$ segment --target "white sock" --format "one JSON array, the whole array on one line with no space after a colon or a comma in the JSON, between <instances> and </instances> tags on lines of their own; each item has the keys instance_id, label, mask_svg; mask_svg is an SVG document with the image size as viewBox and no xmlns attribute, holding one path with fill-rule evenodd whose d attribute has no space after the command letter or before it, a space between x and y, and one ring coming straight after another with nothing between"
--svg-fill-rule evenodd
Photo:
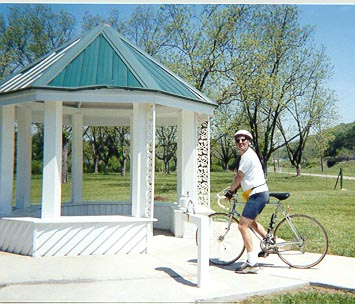
<instances>
[{"instance_id":1,"label":"white sock","mask_svg":"<svg viewBox=\"0 0 355 304\"><path fill-rule=\"evenodd\" d=\"M247 252L247 261L248 261L250 265L254 266L257 262L257 256L255 252Z\"/></svg>"}]
</instances>

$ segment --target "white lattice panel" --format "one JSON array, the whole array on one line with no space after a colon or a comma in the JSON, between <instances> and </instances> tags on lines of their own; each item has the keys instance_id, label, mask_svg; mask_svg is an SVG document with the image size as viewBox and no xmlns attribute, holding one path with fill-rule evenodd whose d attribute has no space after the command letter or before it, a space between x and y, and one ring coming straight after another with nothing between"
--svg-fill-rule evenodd
<instances>
[{"instance_id":1,"label":"white lattice panel","mask_svg":"<svg viewBox=\"0 0 355 304\"><path fill-rule=\"evenodd\" d=\"M79 217L71 216L53 220L45 220L33 218L18 218L0 219L0 249L4 251L26 255L39 256L96 255L101 255L123 253L147 253L149 233L153 220L151 219L134 218L121 216L113 216Z\"/></svg>"},{"instance_id":2,"label":"white lattice panel","mask_svg":"<svg viewBox=\"0 0 355 304\"><path fill-rule=\"evenodd\" d=\"M202 123L198 129L198 139L197 152L198 150L197 159L197 180L198 178L197 185L197 203L204 206L209 207L210 205L210 155L209 132L209 121L207 120Z\"/></svg>"},{"instance_id":3,"label":"white lattice panel","mask_svg":"<svg viewBox=\"0 0 355 304\"><path fill-rule=\"evenodd\" d=\"M0 250L24 255L32 255L33 241L33 233L34 227L33 223L25 221L25 222L18 221L14 222L15 221L4 219L0 219Z\"/></svg>"}]
</instances>

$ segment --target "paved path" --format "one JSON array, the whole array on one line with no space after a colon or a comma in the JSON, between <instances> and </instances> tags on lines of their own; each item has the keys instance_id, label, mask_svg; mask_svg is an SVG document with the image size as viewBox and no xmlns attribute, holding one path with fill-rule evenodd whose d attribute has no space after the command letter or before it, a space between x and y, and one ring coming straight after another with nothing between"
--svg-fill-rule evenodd
<instances>
[{"instance_id":1,"label":"paved path","mask_svg":"<svg viewBox=\"0 0 355 304\"><path fill-rule=\"evenodd\" d=\"M312 176L316 177L329 178L336 179L340 176L337 175L321 174L310 173L304 172L302 170L301 175L304 176ZM295 172L281 171L276 171L277 174L283 174L296 175L296 173ZM343 176L343 179L348 180L355 180L355 177L351 176ZM270 169L269 174L274 173Z\"/></svg>"},{"instance_id":2,"label":"paved path","mask_svg":"<svg viewBox=\"0 0 355 304\"><path fill-rule=\"evenodd\" d=\"M355 258L328 256L315 268L306 270L290 269L276 256L272 256L259 260L263 266L258 274L234 274L234 269L243 259L228 267L222 268L213 266L209 266L209 283L203 288L197 288L197 250L193 239L179 238L163 235L158 235L153 237L153 247L150 254L132 255L66 257L49 257L35 258L0 252L0 303L18 303L27 302L36 303L63 302L72 303L76 302L87 303L145 303L149 302L160 303L185 303L223 301L233 301L243 299L252 295L259 295L297 288L311 284L315 284L351 290L355 290L355 281L353 277L355 270Z\"/></svg>"}]
</instances>

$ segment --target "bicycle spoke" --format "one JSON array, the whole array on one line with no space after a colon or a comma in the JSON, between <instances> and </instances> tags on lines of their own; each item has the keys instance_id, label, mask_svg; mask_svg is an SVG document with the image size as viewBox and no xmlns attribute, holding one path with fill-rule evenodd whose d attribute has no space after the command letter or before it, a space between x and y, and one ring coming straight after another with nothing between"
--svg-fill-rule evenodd
<instances>
[{"instance_id":1,"label":"bicycle spoke","mask_svg":"<svg viewBox=\"0 0 355 304\"><path fill-rule=\"evenodd\" d=\"M210 242L209 240L210 248L209 246L210 254L210 263L218 265L226 265L231 264L235 261L240 258L244 250L244 244L240 233L238 229L238 221L234 218L232 218L232 222L230 227L228 230L229 222L229 218L227 214L219 213L214 214L210 215Z\"/></svg>"}]
</instances>

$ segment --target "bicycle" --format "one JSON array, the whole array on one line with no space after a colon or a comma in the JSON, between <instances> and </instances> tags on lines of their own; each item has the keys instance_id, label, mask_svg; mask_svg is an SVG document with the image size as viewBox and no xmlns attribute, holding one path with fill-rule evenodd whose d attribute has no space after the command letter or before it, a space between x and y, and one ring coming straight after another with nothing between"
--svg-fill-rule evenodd
<instances>
[{"instance_id":1,"label":"bicycle","mask_svg":"<svg viewBox=\"0 0 355 304\"><path fill-rule=\"evenodd\" d=\"M266 237L262 238L251 228L250 228L259 240L261 249L266 255L271 254L277 254L282 261L291 267L304 269L313 267L321 262L327 253L328 249L328 236L323 226L314 218L310 216L302 214L289 215L289 207L286 211L281 202L290 197L290 193L270 193L270 197L278 199L273 202L269 201L268 205L276 204L275 211L272 213L267 231ZM218 201L218 205L222 208L229 211L227 213L219 212L213 213L209 215L210 223L210 239L209 243L210 263L223 266L231 264L238 260L242 255L245 249L242 237L239 231L238 226L239 221L236 217L240 218L240 213L236 210L239 204L236 193L229 202L224 195L227 192L224 190L217 194ZM277 216L281 211L283 218L275 227ZM229 208L222 204L222 200L231 203L233 207ZM197 240L197 230L196 235Z\"/></svg>"}]
</instances>

